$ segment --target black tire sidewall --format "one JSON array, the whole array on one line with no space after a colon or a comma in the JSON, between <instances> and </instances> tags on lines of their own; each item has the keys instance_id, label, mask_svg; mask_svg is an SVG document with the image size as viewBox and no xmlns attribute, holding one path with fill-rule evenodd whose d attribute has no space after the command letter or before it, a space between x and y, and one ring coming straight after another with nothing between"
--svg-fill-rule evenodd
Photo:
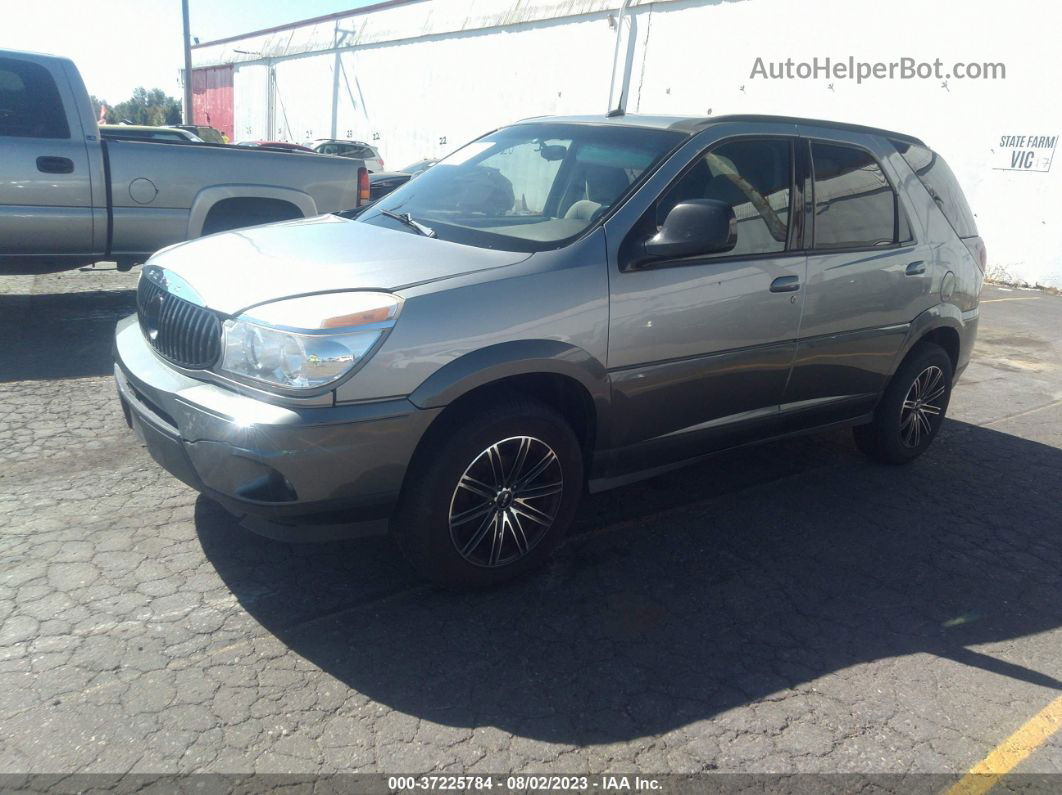
<instances>
[{"instance_id":1,"label":"black tire sidewall","mask_svg":"<svg viewBox=\"0 0 1062 795\"><path fill-rule=\"evenodd\" d=\"M396 520L395 535L407 556L420 573L437 583L452 588L488 587L520 576L542 564L562 540L575 515L583 488L583 464L580 446L569 425L552 409L535 401L521 400L479 412L467 412L451 421L443 432L430 440L420 460L415 461L404 489ZM504 439L520 435L538 438L550 446L559 458L564 485L561 502L555 521L545 535L527 555L509 564L495 568L478 566L464 559L451 541L448 517L452 496L458 481L475 458L491 445Z\"/></svg>"},{"instance_id":2,"label":"black tire sidewall","mask_svg":"<svg viewBox=\"0 0 1062 795\"><path fill-rule=\"evenodd\" d=\"M875 414L873 448L874 456L891 463L906 463L920 456L932 443L943 424L950 401L953 381L953 370L950 358L942 348L932 343L923 343L903 363L891 381ZM938 366L944 374L946 390L942 401L940 414L930 433L924 436L917 447L907 447L902 440L900 426L903 403L916 377L930 366Z\"/></svg>"}]
</instances>

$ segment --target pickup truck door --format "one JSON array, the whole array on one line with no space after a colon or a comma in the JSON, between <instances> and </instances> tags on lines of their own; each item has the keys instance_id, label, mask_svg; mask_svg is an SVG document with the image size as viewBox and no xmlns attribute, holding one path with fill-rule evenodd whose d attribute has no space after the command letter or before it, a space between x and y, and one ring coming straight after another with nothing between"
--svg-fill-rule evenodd
<instances>
[{"instance_id":1,"label":"pickup truck door","mask_svg":"<svg viewBox=\"0 0 1062 795\"><path fill-rule=\"evenodd\" d=\"M103 252L106 236L106 213L99 220L94 216L92 175L83 121L62 61L4 56L0 58L0 256L83 256Z\"/></svg>"}]
</instances>

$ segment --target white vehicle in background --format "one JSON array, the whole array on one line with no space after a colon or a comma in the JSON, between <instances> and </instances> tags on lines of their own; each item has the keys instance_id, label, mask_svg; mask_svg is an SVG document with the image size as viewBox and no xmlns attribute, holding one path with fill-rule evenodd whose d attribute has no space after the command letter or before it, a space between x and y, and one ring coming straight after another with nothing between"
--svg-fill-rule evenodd
<instances>
[{"instance_id":1,"label":"white vehicle in background","mask_svg":"<svg viewBox=\"0 0 1062 795\"><path fill-rule=\"evenodd\" d=\"M317 153L364 160L365 165L369 172L379 172L384 170L384 162L378 149L370 144L360 141L336 139L317 139L306 144L310 148Z\"/></svg>"}]
</instances>

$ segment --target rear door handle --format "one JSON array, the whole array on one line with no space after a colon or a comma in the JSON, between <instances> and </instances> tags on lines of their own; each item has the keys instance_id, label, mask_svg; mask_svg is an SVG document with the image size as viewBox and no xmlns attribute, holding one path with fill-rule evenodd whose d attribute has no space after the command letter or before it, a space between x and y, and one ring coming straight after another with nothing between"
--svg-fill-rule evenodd
<instances>
[{"instance_id":1,"label":"rear door handle","mask_svg":"<svg viewBox=\"0 0 1062 795\"><path fill-rule=\"evenodd\" d=\"M67 174L74 172L74 164L72 160L64 157L48 156L41 156L36 159L37 170L44 173Z\"/></svg>"},{"instance_id":2,"label":"rear door handle","mask_svg":"<svg viewBox=\"0 0 1062 795\"><path fill-rule=\"evenodd\" d=\"M799 281L799 277L794 275L788 275L775 278L770 285L770 292L791 292L798 291L800 287Z\"/></svg>"},{"instance_id":3,"label":"rear door handle","mask_svg":"<svg viewBox=\"0 0 1062 795\"><path fill-rule=\"evenodd\" d=\"M918 275L923 275L926 271L926 267L924 261L916 261L909 264L908 265L905 272L907 276Z\"/></svg>"}]
</instances>

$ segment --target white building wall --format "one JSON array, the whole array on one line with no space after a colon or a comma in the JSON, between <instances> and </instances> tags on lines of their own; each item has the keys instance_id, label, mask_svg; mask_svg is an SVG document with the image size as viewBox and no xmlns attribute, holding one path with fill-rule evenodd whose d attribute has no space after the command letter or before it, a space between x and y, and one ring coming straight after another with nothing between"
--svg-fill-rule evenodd
<instances>
[{"instance_id":1,"label":"white building wall","mask_svg":"<svg viewBox=\"0 0 1062 795\"><path fill-rule=\"evenodd\" d=\"M1054 99L1052 64L1058 64L1057 43L1042 1L1012 0L1005 7L959 0L896 0L886 5L854 0L818 0L810 4L781 0L635 0L627 12L619 73L626 76L630 112L691 114L764 113L819 117L887 127L919 136L948 159L973 205L995 276L1062 288L1061 158L1047 171L1008 171L1012 149L1000 146L1000 136L1057 136L1062 134L1062 104ZM373 140L391 168L423 157L440 156L481 133L517 118L554 113L598 113L606 111L613 70L614 28L622 0L428 0L372 13L195 50L197 65L237 61L235 92L237 136L298 140L331 136L334 93L337 136ZM1006 80L904 80L756 79L749 76L755 62L851 57L861 61L942 60L949 71L955 61L1002 62ZM266 69L276 69L275 127L269 132ZM341 45L337 86L335 43Z\"/></svg>"},{"instance_id":2,"label":"white building wall","mask_svg":"<svg viewBox=\"0 0 1062 795\"><path fill-rule=\"evenodd\" d=\"M268 67L264 64L238 64L234 70L233 83L234 105L234 142L245 140L261 140L267 138L269 133L268 120Z\"/></svg>"},{"instance_id":3,"label":"white building wall","mask_svg":"<svg viewBox=\"0 0 1062 795\"><path fill-rule=\"evenodd\" d=\"M604 113L607 100L600 87L609 83L614 37L603 20L575 20L563 25L518 26L486 35L467 34L394 46L360 49L344 55L341 118L350 122L339 125L342 136L350 130L368 141L375 132L387 163L395 167L421 158L442 156L465 142L508 122L532 115L580 112L590 108ZM564 53L579 53L579 58L565 58Z\"/></svg>"},{"instance_id":4,"label":"white building wall","mask_svg":"<svg viewBox=\"0 0 1062 795\"><path fill-rule=\"evenodd\" d=\"M818 0L813 4L770 0L709 4L688 1L651 7L651 36L635 57L644 70L632 94L631 110L671 113L774 113L847 121L897 130L921 137L951 164L976 214L979 230L987 245L992 272L996 277L1062 288L1062 154L1047 172L996 170L1010 164L1010 151L998 146L1002 135L1053 136L1062 134L1062 107L1054 87L1059 61L1057 33L1044 4L1033 0L1011 0L1005 7L975 2L896 0L885 5L851 0ZM813 57L888 62L907 56L928 62L940 57L949 71L955 62L1003 62L1006 80L949 80L946 89L939 80L880 80L863 82L819 79L770 81L749 78L756 56L769 60L810 61ZM1025 20L1021 25L1007 24L1006 20Z\"/></svg>"},{"instance_id":5,"label":"white building wall","mask_svg":"<svg viewBox=\"0 0 1062 795\"><path fill-rule=\"evenodd\" d=\"M269 139L301 143L318 138L331 137L330 123L333 98L334 56L317 55L312 57L300 58L281 61L275 65L274 116L274 131Z\"/></svg>"}]
</instances>

